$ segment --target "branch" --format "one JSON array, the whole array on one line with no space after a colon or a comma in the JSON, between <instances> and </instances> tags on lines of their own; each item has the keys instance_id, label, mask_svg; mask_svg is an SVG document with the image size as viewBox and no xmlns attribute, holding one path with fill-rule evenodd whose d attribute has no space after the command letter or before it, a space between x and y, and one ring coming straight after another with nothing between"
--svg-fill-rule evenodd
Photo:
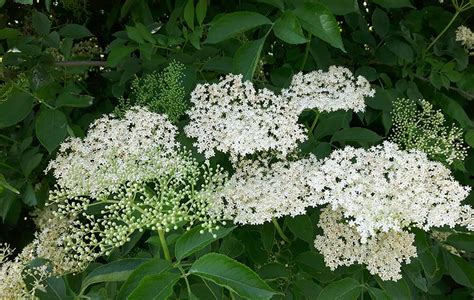
<instances>
[{"instance_id":1,"label":"branch","mask_svg":"<svg viewBox=\"0 0 474 300\"><path fill-rule=\"evenodd\" d=\"M54 65L60 67L77 67L88 66L92 67L95 66L104 67L107 65L105 61L58 61L60 62L55 62Z\"/></svg>"},{"instance_id":2,"label":"branch","mask_svg":"<svg viewBox=\"0 0 474 300\"><path fill-rule=\"evenodd\" d=\"M461 89L454 87L449 86L448 89L449 90L455 91L464 97L469 100L473 100L474 98L474 94L469 94L471 93L466 92ZM415 74L414 77L420 80L431 84L430 80L424 77Z\"/></svg>"}]
</instances>

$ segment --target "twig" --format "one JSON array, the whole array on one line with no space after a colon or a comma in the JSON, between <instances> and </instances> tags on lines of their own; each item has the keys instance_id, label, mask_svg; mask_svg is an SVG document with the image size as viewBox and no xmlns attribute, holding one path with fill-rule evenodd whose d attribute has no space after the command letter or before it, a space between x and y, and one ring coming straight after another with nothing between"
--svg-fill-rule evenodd
<instances>
[{"instance_id":1,"label":"twig","mask_svg":"<svg viewBox=\"0 0 474 300\"><path fill-rule=\"evenodd\" d=\"M96 66L105 66L108 64L104 61L61 61L53 63L55 66L64 67L72 67L91 66L89 67Z\"/></svg>"}]
</instances>

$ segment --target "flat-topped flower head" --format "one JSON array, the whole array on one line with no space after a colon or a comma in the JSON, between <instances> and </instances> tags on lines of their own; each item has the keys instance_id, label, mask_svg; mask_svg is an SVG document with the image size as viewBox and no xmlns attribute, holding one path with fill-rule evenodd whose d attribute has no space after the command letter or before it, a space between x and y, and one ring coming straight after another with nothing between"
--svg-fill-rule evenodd
<instances>
[{"instance_id":1,"label":"flat-topped flower head","mask_svg":"<svg viewBox=\"0 0 474 300\"><path fill-rule=\"evenodd\" d=\"M456 41L458 41L469 50L473 50L474 48L474 32L471 31L468 27L464 26L459 26L456 30Z\"/></svg>"},{"instance_id":2,"label":"flat-topped flower head","mask_svg":"<svg viewBox=\"0 0 474 300\"><path fill-rule=\"evenodd\" d=\"M235 223L244 224L261 224L283 216L297 216L305 213L307 208L314 206L320 195L313 194L308 179L309 170L314 170L318 163L315 157L293 161L279 161L271 163L269 159L247 160L242 161L237 165L235 174L227 181L220 193L216 194L214 203L210 206L214 214L223 215L228 219L232 219Z\"/></svg>"},{"instance_id":3,"label":"flat-topped flower head","mask_svg":"<svg viewBox=\"0 0 474 300\"><path fill-rule=\"evenodd\" d=\"M176 151L177 145L175 140L176 132L176 127L170 123L165 116L151 112L144 108L137 107L128 111L122 120L111 115L107 115L97 120L91 125L85 138L70 138L60 146L59 154L49 165L46 171L52 170L60 190L67 191L68 195L87 195L95 197L99 195L115 192L123 184L129 181L145 181L156 176L156 172L167 172L170 165L177 163L170 155Z\"/></svg>"},{"instance_id":4,"label":"flat-topped flower head","mask_svg":"<svg viewBox=\"0 0 474 300\"><path fill-rule=\"evenodd\" d=\"M338 266L349 266L355 264L364 264L368 270L372 275L378 275L383 280L398 280L402 278L401 273L401 267L402 263L410 263L411 259L417 256L416 249L414 245L414 234L403 231L393 231L383 232L371 237L363 243L357 229L347 224L344 220L343 212L339 209L335 211L328 208L323 209L319 219L318 226L323 230L323 234L316 236L314 244L315 248L324 256L325 263L331 270L335 270Z\"/></svg>"},{"instance_id":5,"label":"flat-topped flower head","mask_svg":"<svg viewBox=\"0 0 474 300\"><path fill-rule=\"evenodd\" d=\"M214 156L216 151L227 153L233 158L243 157L253 153L271 151L280 153L284 155L294 150L300 142L306 139L302 126L298 124L298 118L299 112L293 110L286 99L267 89L256 90L250 81L243 81L242 75L229 75L216 83L210 84L206 83L197 85L191 95L191 101L194 105L189 111L190 123L184 128L187 136L198 139L194 146L208 158Z\"/></svg>"},{"instance_id":6,"label":"flat-topped flower head","mask_svg":"<svg viewBox=\"0 0 474 300\"><path fill-rule=\"evenodd\" d=\"M319 70L304 74L301 72L294 76L288 89L282 90L282 95L296 105L299 111L306 109L316 109L321 112L330 112L340 110L352 110L355 112L360 112L365 110L365 97L372 97L376 92L371 88L369 83L364 77L360 76L355 77L350 70L344 67L336 66L330 66L327 72Z\"/></svg>"},{"instance_id":7,"label":"flat-topped flower head","mask_svg":"<svg viewBox=\"0 0 474 300\"><path fill-rule=\"evenodd\" d=\"M449 169L439 162L429 161L425 153L418 151L409 152L400 150L397 145L389 142L385 142L381 145L372 147L367 150L348 146L343 149L332 152L330 156L323 161L318 169L324 179L323 185L320 180L312 186L319 191L323 186L323 196L320 200L320 204L328 204L334 209L341 209L348 220L350 225L357 229L363 240L380 232L399 231L411 227L418 227L426 231L433 227L446 226L454 227L458 223L464 209L461 203L468 195L470 188L462 186L452 177Z\"/></svg>"},{"instance_id":8,"label":"flat-topped flower head","mask_svg":"<svg viewBox=\"0 0 474 300\"><path fill-rule=\"evenodd\" d=\"M81 270L98 257L108 253L114 248L126 244L135 232L144 230L165 231L181 228L189 229L198 225L211 232L225 223L221 217L208 215L210 197L221 188L226 175L220 167L212 169L207 165L200 165L191 155L189 151L179 149L174 139L176 129L164 116L138 108L126 113L123 119L115 119L110 116L104 117L95 122L84 139L76 139L68 141L61 147L60 155L50 166L57 180L57 186L50 194L49 205L55 205L54 216L58 222L57 227L63 229L67 234L60 235L55 228L45 228L36 236L40 247L35 247L39 255L47 256L51 261L64 260L63 269ZM48 250L52 243L54 235L63 252L56 255L48 255L43 249ZM77 264L70 266L66 264L70 259ZM64 271L58 267L58 273Z\"/></svg>"}]
</instances>

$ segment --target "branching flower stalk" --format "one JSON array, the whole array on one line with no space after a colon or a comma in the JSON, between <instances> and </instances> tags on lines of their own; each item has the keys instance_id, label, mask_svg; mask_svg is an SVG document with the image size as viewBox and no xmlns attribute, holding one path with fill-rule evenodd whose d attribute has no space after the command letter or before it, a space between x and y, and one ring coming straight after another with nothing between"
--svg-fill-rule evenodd
<instances>
[{"instance_id":1,"label":"branching flower stalk","mask_svg":"<svg viewBox=\"0 0 474 300\"><path fill-rule=\"evenodd\" d=\"M459 0L452 0L452 3L456 11L451 19L445 27L438 35L428 46L424 51L425 54L429 51L451 26L459 15L463 12L468 10L473 7L472 1L468 0L465 3L465 0L461 0L459 3Z\"/></svg>"}]
</instances>

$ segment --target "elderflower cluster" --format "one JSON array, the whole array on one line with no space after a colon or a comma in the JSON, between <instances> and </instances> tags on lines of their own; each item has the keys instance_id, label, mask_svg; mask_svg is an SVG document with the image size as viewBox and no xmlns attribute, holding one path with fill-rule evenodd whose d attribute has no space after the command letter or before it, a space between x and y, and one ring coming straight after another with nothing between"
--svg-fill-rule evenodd
<instances>
[{"instance_id":1,"label":"elderflower cluster","mask_svg":"<svg viewBox=\"0 0 474 300\"><path fill-rule=\"evenodd\" d=\"M59 220L64 220L67 234L60 235L56 242L64 249L64 260L74 265L64 267L73 270L80 270L86 267L88 263L129 241L134 232L143 230L168 231L183 226L188 229L197 224L211 232L226 222L217 216L208 216L209 200L213 194L219 190L226 176L221 168L213 169L206 165L200 166L188 151L178 149L175 139L175 127L164 117L142 108L138 108L126 113L124 119L114 119L108 115L95 122L83 140L77 139L68 142L63 146L57 159L50 164L59 185L50 194L50 205L54 204L57 208L54 213ZM57 234L54 230L44 231L37 238L47 249L51 237ZM49 256L50 260L60 260L61 257Z\"/></svg>"},{"instance_id":2,"label":"elderflower cluster","mask_svg":"<svg viewBox=\"0 0 474 300\"><path fill-rule=\"evenodd\" d=\"M393 132L390 139L405 149L416 149L424 152L432 159L450 164L457 160L464 160L466 153L466 148L463 144L463 130L455 126L449 127L445 125L445 118L440 110L434 110L432 104L425 100L420 101L421 111L418 107L417 103L411 100L402 98L395 101L392 114L393 124Z\"/></svg>"},{"instance_id":3,"label":"elderflower cluster","mask_svg":"<svg viewBox=\"0 0 474 300\"><path fill-rule=\"evenodd\" d=\"M403 231L397 231L391 230L386 232L382 232L369 238L365 243L361 243L361 237L358 231L353 227L344 222L344 214L341 209L333 210L329 208L324 208L321 213L318 225L322 230L324 234L316 236L314 244L315 248L324 256L325 263L331 270L335 270L338 266L349 266L353 264L365 264L372 275L378 275L383 280L398 280L402 278L400 271L402 263L410 263L411 258L417 257L416 248L414 245L414 234Z\"/></svg>"},{"instance_id":4,"label":"elderflower cluster","mask_svg":"<svg viewBox=\"0 0 474 300\"><path fill-rule=\"evenodd\" d=\"M282 161L272 162L268 159L244 160L238 163L235 174L227 181L220 193L216 194L211 208L213 213L218 215L222 214L227 219L233 219L234 223L245 224L261 224L286 215L295 216L306 213L306 208L314 206L315 200L321 196L312 193L313 189L309 186L308 169L314 168L318 164L315 157L294 161Z\"/></svg>"},{"instance_id":5,"label":"elderflower cluster","mask_svg":"<svg viewBox=\"0 0 474 300\"><path fill-rule=\"evenodd\" d=\"M397 145L389 142L367 149L358 149L348 146L343 149L332 152L330 156L323 160L318 170L324 180L323 185L319 180L312 185L318 190L323 189L323 197L319 200L319 204L328 204L333 209L341 209L350 226L354 227L360 235L362 243L381 232L401 231L405 228L417 227L426 231L433 227L446 226L453 227L458 224L464 209L461 203L468 195L470 188L462 186L452 177L449 170L441 163L428 160L426 154L418 151L409 152L400 150Z\"/></svg>"},{"instance_id":6,"label":"elderflower cluster","mask_svg":"<svg viewBox=\"0 0 474 300\"><path fill-rule=\"evenodd\" d=\"M14 260L9 260L13 253L13 251L7 244L0 244L0 299L34 299L34 296L37 290L45 290L44 280L52 275L47 269L47 265L33 266L29 266L30 258L30 247L27 246ZM25 279L28 278L28 285L26 284Z\"/></svg>"},{"instance_id":7,"label":"elderflower cluster","mask_svg":"<svg viewBox=\"0 0 474 300\"><path fill-rule=\"evenodd\" d=\"M51 161L45 172L52 170L60 190L70 196L81 195L95 197L116 192L125 183L131 181L145 181L156 176L156 173L168 173L171 167L179 162L179 157L170 155L175 152L177 145L175 140L176 128L164 116L151 112L146 109L137 107L130 110L126 113L123 119L117 119L112 116L105 116L95 121L91 126L85 139L71 138L61 144L56 160Z\"/></svg>"},{"instance_id":8,"label":"elderflower cluster","mask_svg":"<svg viewBox=\"0 0 474 300\"><path fill-rule=\"evenodd\" d=\"M228 75L216 84L199 84L191 94L191 102L195 105L189 110L190 123L184 128L187 136L198 139L194 146L208 158L214 156L216 151L227 153L235 160L250 154L273 153L284 157L296 149L299 142L304 142L306 138L302 126L298 124L298 118L301 112L306 109L316 109L320 111L353 110L357 112L365 109L364 97L372 96L374 92L366 79L360 76L355 79L352 73L347 68L332 66L328 72L317 71L306 74L299 73L295 75L289 88L284 90L278 95L267 89L256 90L252 83L248 81L243 81L242 75Z\"/></svg>"},{"instance_id":9,"label":"elderflower cluster","mask_svg":"<svg viewBox=\"0 0 474 300\"><path fill-rule=\"evenodd\" d=\"M456 30L456 41L458 41L469 50L473 50L474 48L474 33L470 29L465 26L459 26Z\"/></svg>"},{"instance_id":10,"label":"elderflower cluster","mask_svg":"<svg viewBox=\"0 0 474 300\"><path fill-rule=\"evenodd\" d=\"M267 89L257 91L250 81L243 81L242 75L229 75L217 83L213 84L199 84L191 94L191 102L195 105L189 110L190 123L185 127L185 131L188 136L198 139L194 146L208 158L214 156L216 150L230 154L232 158L244 157L249 154L266 151L277 151L285 155L295 149L298 143L304 140L305 136L302 126L297 123L299 113L293 109L286 100Z\"/></svg>"},{"instance_id":11,"label":"elderflower cluster","mask_svg":"<svg viewBox=\"0 0 474 300\"><path fill-rule=\"evenodd\" d=\"M362 75L355 78L351 71L345 67L335 66L330 66L328 71L324 72L320 70L304 74L300 72L294 76L288 89L282 91L282 95L297 105L299 111L306 109L316 109L320 112L324 111L329 112L340 110L352 110L355 112L365 111L365 106L364 97L371 97L375 94L375 90L371 89L369 82Z\"/></svg>"}]
</instances>

